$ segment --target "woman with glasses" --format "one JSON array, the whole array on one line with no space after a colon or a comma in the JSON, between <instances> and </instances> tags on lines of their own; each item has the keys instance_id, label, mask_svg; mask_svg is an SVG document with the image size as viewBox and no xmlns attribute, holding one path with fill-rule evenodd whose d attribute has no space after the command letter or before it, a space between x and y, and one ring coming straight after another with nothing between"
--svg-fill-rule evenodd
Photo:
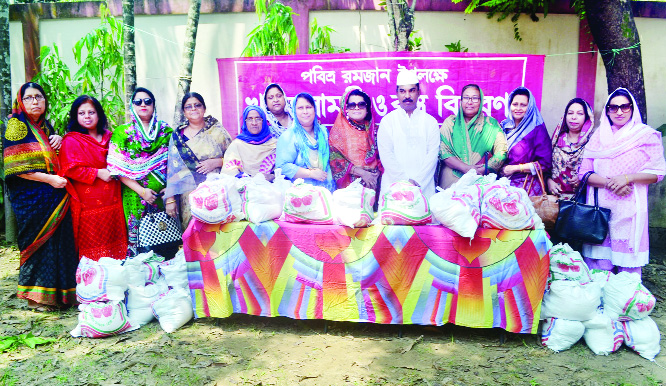
<instances>
[{"instance_id":1,"label":"woman with glasses","mask_svg":"<svg viewBox=\"0 0 666 386\"><path fill-rule=\"evenodd\" d=\"M282 133L290 127L291 127L293 120L291 109L286 96L281 86L275 83L271 83L266 88L264 93L265 113L268 126L274 138L279 138Z\"/></svg>"},{"instance_id":2,"label":"woman with glasses","mask_svg":"<svg viewBox=\"0 0 666 386\"><path fill-rule=\"evenodd\" d=\"M510 94L506 110L506 119L501 122L501 126L506 136L508 144L507 151L507 158L504 166L501 171L503 175L509 178L512 186L525 188L529 196L539 196L543 194L540 184L536 178L537 168L541 169L545 177L549 177L552 161L552 148L550 138L541 115L536 105L535 99L531 92L525 87L518 87Z\"/></svg>"},{"instance_id":3,"label":"woman with glasses","mask_svg":"<svg viewBox=\"0 0 666 386\"><path fill-rule=\"evenodd\" d=\"M439 185L445 190L471 169L475 169L478 175L498 172L505 161L507 149L507 144L505 136L496 120L492 117L488 116L482 111L483 101L483 93L477 84L469 84L463 87L457 115L448 117L441 126L440 158L443 162L439 176Z\"/></svg>"},{"instance_id":4,"label":"woman with glasses","mask_svg":"<svg viewBox=\"0 0 666 386\"><path fill-rule=\"evenodd\" d=\"M355 179L360 178L363 185L369 188L378 190L380 176L383 170L377 148L377 129L374 122L371 99L366 93L357 88L349 88L342 96L340 102L340 111L331 129L329 137L330 155L330 167L337 189L345 188Z\"/></svg>"},{"instance_id":5,"label":"woman with glasses","mask_svg":"<svg viewBox=\"0 0 666 386\"><path fill-rule=\"evenodd\" d=\"M182 99L181 106L186 122L173 131L169 144L169 150L167 174L167 184L164 196L167 214L172 217L180 216L181 223L184 229L188 226L191 216L188 194L205 180L208 173L219 173L223 164L223 158L231 140L230 135L218 120L209 115L206 117L206 105L202 96L195 92L188 92Z\"/></svg>"},{"instance_id":6,"label":"woman with glasses","mask_svg":"<svg viewBox=\"0 0 666 386\"><path fill-rule=\"evenodd\" d=\"M648 185L660 181L666 172L661 133L642 123L640 112L633 96L626 88L618 88L609 97L606 103L599 127L591 137L585 149L578 177L582 179L587 172L592 171L588 181L588 203L593 201L594 187L598 188L599 205L611 209L611 213L608 237L599 245L583 244L583 256L590 269L598 269L642 273L642 268L649 260L648 211Z\"/></svg>"},{"instance_id":7,"label":"woman with glasses","mask_svg":"<svg viewBox=\"0 0 666 386\"><path fill-rule=\"evenodd\" d=\"M127 256L127 234L121 192L121 182L112 178L107 166L107 155L112 134L107 128L107 118L99 101L93 97L83 94L75 100L71 106L67 128L68 133L64 137L59 155L62 169L60 174L68 178L77 194L72 203L72 213L74 228L74 235L79 255L95 260L106 257L122 260Z\"/></svg>"},{"instance_id":8,"label":"woman with glasses","mask_svg":"<svg viewBox=\"0 0 666 386\"><path fill-rule=\"evenodd\" d=\"M329 163L329 147L327 130L319 124L314 99L310 94L302 92L294 98L292 106L295 113L295 118L292 127L281 135L277 143L276 162L276 168L280 168L283 174L292 181L301 178L307 183L317 186L323 186L332 192L335 188L335 183L333 179Z\"/></svg>"},{"instance_id":9,"label":"woman with glasses","mask_svg":"<svg viewBox=\"0 0 666 386\"><path fill-rule=\"evenodd\" d=\"M162 211L163 203L160 197L166 183L168 143L172 130L166 122L158 120L155 108L155 98L151 91L139 86L132 95L131 122L115 128L112 134L107 161L107 167L112 176L118 176L123 184L122 193L124 211L128 234L128 256L134 256L137 252L139 223L149 205Z\"/></svg>"},{"instance_id":10,"label":"woman with glasses","mask_svg":"<svg viewBox=\"0 0 666 386\"><path fill-rule=\"evenodd\" d=\"M37 83L25 83L19 90L12 115L8 121L3 141L4 168L6 188L18 225L18 246L20 250L20 262L17 297L26 300L29 308L39 311L51 311L76 304L75 276L78 260L73 236L72 219L69 208L71 200L66 190L67 179L58 175L61 170L55 150L60 147L61 140L59 136L55 137L54 129L46 120L47 103L44 90Z\"/></svg>"},{"instance_id":11,"label":"woman with glasses","mask_svg":"<svg viewBox=\"0 0 666 386\"><path fill-rule=\"evenodd\" d=\"M594 116L591 108L586 101L580 98L575 98L567 103L563 117L553 133L551 144L553 148L551 176L548 180L548 188L551 194L564 199L570 199L576 191L579 183L578 174L584 150L594 130L593 126Z\"/></svg>"},{"instance_id":12,"label":"woman with glasses","mask_svg":"<svg viewBox=\"0 0 666 386\"><path fill-rule=\"evenodd\" d=\"M254 176L261 172L269 182L274 179L273 171L275 164L277 139L273 137L263 110L257 106L247 106L243 112L241 126L241 133L232 141L225 154L222 172L239 178L245 176Z\"/></svg>"}]
</instances>

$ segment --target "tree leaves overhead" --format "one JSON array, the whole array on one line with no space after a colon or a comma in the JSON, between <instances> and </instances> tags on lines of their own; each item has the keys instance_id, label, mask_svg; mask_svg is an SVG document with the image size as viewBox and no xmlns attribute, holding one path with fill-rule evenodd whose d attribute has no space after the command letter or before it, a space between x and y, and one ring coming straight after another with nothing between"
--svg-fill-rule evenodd
<instances>
[{"instance_id":1,"label":"tree leaves overhead","mask_svg":"<svg viewBox=\"0 0 666 386\"><path fill-rule=\"evenodd\" d=\"M514 32L514 38L520 41L522 40L518 26L518 21L521 14L525 14L529 16L531 20L535 22L539 21L539 16L536 14L543 12L544 17L548 15L549 6L556 0L472 0L465 9L465 13L471 13L479 7L487 7L488 11L487 15L489 19L496 17L498 22L504 20L509 17L513 24ZM577 9L581 8L580 6L576 7L576 3L582 2L582 0L571 0L571 4ZM451 0L457 4L464 0Z\"/></svg>"},{"instance_id":2,"label":"tree leaves overhead","mask_svg":"<svg viewBox=\"0 0 666 386\"><path fill-rule=\"evenodd\" d=\"M299 43L292 17L294 13L291 8L275 0L255 0L255 8L260 21L263 16L263 22L248 34L249 40L247 45L240 55L244 57L286 55L291 55L297 52ZM310 39L309 54L324 53L349 52L349 48L338 47L331 44L331 33L336 31L328 26L319 26L315 18L310 29Z\"/></svg>"},{"instance_id":3,"label":"tree leaves overhead","mask_svg":"<svg viewBox=\"0 0 666 386\"><path fill-rule=\"evenodd\" d=\"M73 48L74 60L79 67L72 77L69 67L63 62L57 45L41 47L40 52L41 71L31 80L40 84L44 89L49 102L48 118L59 133L64 133L71 104L79 95L88 94L97 98L103 106L109 120L110 130L124 118L124 103L122 98L124 94L123 49L123 28L122 23L114 18L103 3L100 7L101 19L101 25L88 33L75 43Z\"/></svg>"}]
</instances>

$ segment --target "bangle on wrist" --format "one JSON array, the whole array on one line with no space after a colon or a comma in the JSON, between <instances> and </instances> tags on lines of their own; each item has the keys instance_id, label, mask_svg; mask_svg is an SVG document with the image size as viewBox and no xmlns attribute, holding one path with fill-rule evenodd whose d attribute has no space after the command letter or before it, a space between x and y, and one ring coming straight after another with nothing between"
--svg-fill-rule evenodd
<instances>
[{"instance_id":1,"label":"bangle on wrist","mask_svg":"<svg viewBox=\"0 0 666 386\"><path fill-rule=\"evenodd\" d=\"M627 184L627 186L630 182L627 175L625 174L624 174Z\"/></svg>"}]
</instances>

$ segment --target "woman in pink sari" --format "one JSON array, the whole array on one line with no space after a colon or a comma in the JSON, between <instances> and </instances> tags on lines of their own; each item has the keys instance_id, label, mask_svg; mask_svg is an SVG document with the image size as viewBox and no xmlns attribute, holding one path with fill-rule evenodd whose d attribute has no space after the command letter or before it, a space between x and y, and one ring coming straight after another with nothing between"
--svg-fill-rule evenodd
<instances>
[{"instance_id":1,"label":"woman in pink sari","mask_svg":"<svg viewBox=\"0 0 666 386\"><path fill-rule=\"evenodd\" d=\"M583 255L590 269L598 269L641 273L641 267L647 264L649 259L648 214L648 185L660 181L666 172L661 133L642 123L640 112L634 99L627 89L619 88L609 96L602 116L600 126L592 136L585 150L579 174L581 180L587 171L592 171L588 181L589 187L599 187L599 205L611 209L611 214L608 237L599 245L583 244ZM589 188L587 202L593 202L593 189Z\"/></svg>"}]
</instances>

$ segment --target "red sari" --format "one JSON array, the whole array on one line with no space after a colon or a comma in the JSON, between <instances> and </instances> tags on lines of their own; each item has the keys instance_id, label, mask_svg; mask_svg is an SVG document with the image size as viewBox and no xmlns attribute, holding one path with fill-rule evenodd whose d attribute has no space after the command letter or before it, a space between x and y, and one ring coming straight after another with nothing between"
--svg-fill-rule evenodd
<instances>
[{"instance_id":1,"label":"red sari","mask_svg":"<svg viewBox=\"0 0 666 386\"><path fill-rule=\"evenodd\" d=\"M71 181L76 194L73 198L71 206L72 211L74 234L80 257L85 256L96 261L105 256L117 259L125 259L127 252L127 233L121 195L121 181L113 179L109 183L97 178L97 170L107 168L107 156L111 134L110 130L104 132L101 143L89 135L76 132L69 132L64 136L59 156L62 169L60 173Z\"/></svg>"}]
</instances>

